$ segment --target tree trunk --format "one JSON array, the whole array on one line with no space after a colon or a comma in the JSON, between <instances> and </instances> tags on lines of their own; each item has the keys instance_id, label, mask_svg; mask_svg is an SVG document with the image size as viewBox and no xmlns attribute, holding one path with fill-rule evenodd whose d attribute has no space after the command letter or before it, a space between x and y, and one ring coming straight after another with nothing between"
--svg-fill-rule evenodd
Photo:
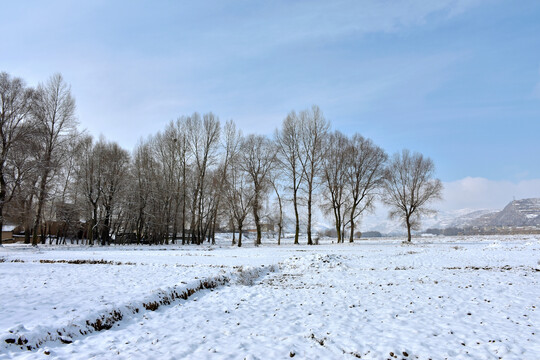
<instances>
[{"instance_id":1,"label":"tree trunk","mask_svg":"<svg viewBox=\"0 0 540 360\"><path fill-rule=\"evenodd\" d=\"M109 206L105 208L106 212L103 227L101 234L102 239L101 244L103 246L107 245L105 244L110 244L110 229L111 211L110 206Z\"/></svg>"},{"instance_id":2,"label":"tree trunk","mask_svg":"<svg viewBox=\"0 0 540 360\"><path fill-rule=\"evenodd\" d=\"M43 244L47 243L46 242L47 225L44 226L43 223L40 227L41 237L41 243Z\"/></svg>"},{"instance_id":3,"label":"tree trunk","mask_svg":"<svg viewBox=\"0 0 540 360\"><path fill-rule=\"evenodd\" d=\"M313 245L312 239L311 228L312 208L311 210L312 200L312 184L308 184L308 201L307 205L308 209L308 213L307 234L307 244L309 245Z\"/></svg>"},{"instance_id":4,"label":"tree trunk","mask_svg":"<svg viewBox=\"0 0 540 360\"><path fill-rule=\"evenodd\" d=\"M27 223L25 226L25 239L24 243L26 244L30 244L31 240L31 228Z\"/></svg>"},{"instance_id":5,"label":"tree trunk","mask_svg":"<svg viewBox=\"0 0 540 360\"><path fill-rule=\"evenodd\" d=\"M203 202L204 188L203 190L204 182L204 176L201 181L200 189L200 193L198 201L197 222L198 222L197 227L197 234L196 243L197 245L201 245L204 241L205 237L203 236L205 235L203 231Z\"/></svg>"},{"instance_id":6,"label":"tree trunk","mask_svg":"<svg viewBox=\"0 0 540 360\"><path fill-rule=\"evenodd\" d=\"M351 222L350 231L350 235L349 242L352 243L353 243L353 242L355 227L354 221L353 220L351 215Z\"/></svg>"},{"instance_id":7,"label":"tree trunk","mask_svg":"<svg viewBox=\"0 0 540 360\"><path fill-rule=\"evenodd\" d=\"M177 225L178 209L176 209L175 214L174 220L173 222L173 226L172 243L175 244L176 244L177 234Z\"/></svg>"},{"instance_id":8,"label":"tree trunk","mask_svg":"<svg viewBox=\"0 0 540 360\"><path fill-rule=\"evenodd\" d=\"M238 232L239 232L238 247L241 247L242 245L242 225L239 225Z\"/></svg>"},{"instance_id":9,"label":"tree trunk","mask_svg":"<svg viewBox=\"0 0 540 360\"><path fill-rule=\"evenodd\" d=\"M169 229L171 224L171 219L170 212L171 214L170 207L170 201L167 201L166 207L165 211L167 215L166 214L165 229L164 227L165 232L164 236L162 238L162 242L167 245L169 244L169 239L170 233Z\"/></svg>"},{"instance_id":10,"label":"tree trunk","mask_svg":"<svg viewBox=\"0 0 540 360\"><path fill-rule=\"evenodd\" d=\"M236 245L235 232L235 228L234 223L233 221L232 227L232 231L233 235L232 240L232 246Z\"/></svg>"},{"instance_id":11,"label":"tree trunk","mask_svg":"<svg viewBox=\"0 0 540 360\"><path fill-rule=\"evenodd\" d=\"M354 216L357 206L357 198L355 195L353 198L353 206L351 210L350 220L351 228L349 239L349 242L352 243L353 241L355 224L354 223Z\"/></svg>"},{"instance_id":12,"label":"tree trunk","mask_svg":"<svg viewBox=\"0 0 540 360\"><path fill-rule=\"evenodd\" d=\"M6 190L6 184L5 179L3 174L3 170L2 169L2 173L0 176L0 229L2 229L4 224L3 211L7 191ZM0 246L2 246L2 236L0 236Z\"/></svg>"},{"instance_id":13,"label":"tree trunk","mask_svg":"<svg viewBox=\"0 0 540 360\"><path fill-rule=\"evenodd\" d=\"M24 219L23 217L22 222L24 226L25 238L24 243L26 244L30 244L31 242L31 236L32 226L31 228L32 221L31 217L32 213L31 209L34 196L32 193L29 198L23 200L23 213Z\"/></svg>"},{"instance_id":14,"label":"tree trunk","mask_svg":"<svg viewBox=\"0 0 540 360\"><path fill-rule=\"evenodd\" d=\"M33 230L32 245L37 247L38 243L38 232L42 217L43 207L45 200L45 193L48 174L49 173L45 173L41 179L39 196L38 201L38 206L36 216L34 223Z\"/></svg>"},{"instance_id":15,"label":"tree trunk","mask_svg":"<svg viewBox=\"0 0 540 360\"><path fill-rule=\"evenodd\" d=\"M182 217L182 245L185 245L186 243L186 228L185 219L186 211L185 202L185 198L183 202Z\"/></svg>"},{"instance_id":16,"label":"tree trunk","mask_svg":"<svg viewBox=\"0 0 540 360\"><path fill-rule=\"evenodd\" d=\"M256 226L257 236L254 242L254 245L257 246L261 244L262 233L261 228L259 213L259 197L256 193L253 205L253 212L255 224Z\"/></svg>"},{"instance_id":17,"label":"tree trunk","mask_svg":"<svg viewBox=\"0 0 540 360\"><path fill-rule=\"evenodd\" d=\"M194 244L196 243L196 235L198 226L197 225L197 217L196 219L197 213L197 203L198 187L199 185L197 183L197 188L194 194L194 196L192 206L191 221L190 225L191 233L191 243Z\"/></svg>"},{"instance_id":18,"label":"tree trunk","mask_svg":"<svg viewBox=\"0 0 540 360\"><path fill-rule=\"evenodd\" d=\"M408 241L410 244L411 240L411 226L409 217L406 217L406 223L408 235Z\"/></svg>"},{"instance_id":19,"label":"tree trunk","mask_svg":"<svg viewBox=\"0 0 540 360\"><path fill-rule=\"evenodd\" d=\"M295 231L295 235L294 244L297 245L299 244L299 232L300 228L299 219L298 207L297 200L297 192L298 191L294 190L293 199L295 215L296 222Z\"/></svg>"},{"instance_id":20,"label":"tree trunk","mask_svg":"<svg viewBox=\"0 0 540 360\"><path fill-rule=\"evenodd\" d=\"M4 228L3 227L3 216L2 211L3 213L2 205L0 205L0 229ZM0 247L2 247L2 235L0 235ZM1 203L1 199L0 201Z\"/></svg>"},{"instance_id":21,"label":"tree trunk","mask_svg":"<svg viewBox=\"0 0 540 360\"><path fill-rule=\"evenodd\" d=\"M143 211L140 207L139 210L139 215L137 221L136 241L136 242L138 246L141 242L143 234L143 218L142 211Z\"/></svg>"},{"instance_id":22,"label":"tree trunk","mask_svg":"<svg viewBox=\"0 0 540 360\"><path fill-rule=\"evenodd\" d=\"M333 204L333 210L335 219L335 223L337 239L337 243L340 243L341 241L341 222L340 213L336 206L335 205L335 201Z\"/></svg>"},{"instance_id":23,"label":"tree trunk","mask_svg":"<svg viewBox=\"0 0 540 360\"><path fill-rule=\"evenodd\" d=\"M90 230L89 237L90 246L94 246L94 240L96 239L97 231L98 217L97 212L98 214L97 204L95 204L93 210L93 217Z\"/></svg>"},{"instance_id":24,"label":"tree trunk","mask_svg":"<svg viewBox=\"0 0 540 360\"><path fill-rule=\"evenodd\" d=\"M215 239L215 231L217 224L217 207L219 203L219 200L217 205L216 203L216 209L213 216L213 220L211 228L211 241L212 245L214 245L216 244Z\"/></svg>"},{"instance_id":25,"label":"tree trunk","mask_svg":"<svg viewBox=\"0 0 540 360\"><path fill-rule=\"evenodd\" d=\"M278 233L278 238L277 242L279 246L281 241L281 236L283 225L283 214L281 197L280 197L278 193L279 212Z\"/></svg>"},{"instance_id":26,"label":"tree trunk","mask_svg":"<svg viewBox=\"0 0 540 360\"><path fill-rule=\"evenodd\" d=\"M183 221L182 228L182 245L185 245L186 241L185 236L185 224Z\"/></svg>"},{"instance_id":27,"label":"tree trunk","mask_svg":"<svg viewBox=\"0 0 540 360\"><path fill-rule=\"evenodd\" d=\"M184 160L182 171L182 181L183 185L182 194L182 245L185 245L186 241L185 236L186 212L186 199L187 195L186 184L186 173L185 154L183 162Z\"/></svg>"}]
</instances>

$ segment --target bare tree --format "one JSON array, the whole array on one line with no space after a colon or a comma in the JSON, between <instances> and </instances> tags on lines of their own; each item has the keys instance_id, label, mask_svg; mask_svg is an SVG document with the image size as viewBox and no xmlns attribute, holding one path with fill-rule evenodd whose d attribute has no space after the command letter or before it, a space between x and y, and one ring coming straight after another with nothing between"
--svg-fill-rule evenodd
<instances>
[{"instance_id":1,"label":"bare tree","mask_svg":"<svg viewBox=\"0 0 540 360\"><path fill-rule=\"evenodd\" d=\"M188 145L194 161L195 181L196 185L193 190L191 214L192 216L190 229L192 233L192 243L200 244L205 236L203 222L208 219L206 212L208 211L208 205L205 201L208 194L205 192L208 182L206 176L209 169L215 163L220 137L220 120L211 113L205 114L202 118L196 113L187 119Z\"/></svg>"},{"instance_id":2,"label":"bare tree","mask_svg":"<svg viewBox=\"0 0 540 360\"><path fill-rule=\"evenodd\" d=\"M171 187L177 186L175 190L171 188L172 197L174 202L174 212L173 232L175 238L176 236L179 219L182 233L182 244L186 243L186 225L188 197L188 178L190 175L190 169L191 152L189 151L187 134L188 128L188 117L183 116L174 121L169 124L165 132L165 138L168 144L169 151L171 173L175 173L171 182Z\"/></svg>"},{"instance_id":3,"label":"bare tree","mask_svg":"<svg viewBox=\"0 0 540 360\"><path fill-rule=\"evenodd\" d=\"M81 192L87 204L87 208L90 215L90 220L87 224L87 235L90 246L94 244L94 241L97 236L98 214L99 205L102 193L100 190L102 186L102 166L101 164L102 158L99 154L99 150L96 147L91 136L85 136L81 142L81 151L79 160L78 179L78 183L81 188Z\"/></svg>"},{"instance_id":4,"label":"bare tree","mask_svg":"<svg viewBox=\"0 0 540 360\"><path fill-rule=\"evenodd\" d=\"M326 120L318 106L313 105L311 109L302 111L300 115L301 130L300 133L300 161L306 183L307 201L307 241L308 245L312 245L312 210L313 196L322 168L325 150L324 146L326 137L330 126L329 122Z\"/></svg>"},{"instance_id":5,"label":"bare tree","mask_svg":"<svg viewBox=\"0 0 540 360\"><path fill-rule=\"evenodd\" d=\"M187 194L187 186L188 166L189 156L186 135L186 117L180 117L175 121L171 121L164 132L162 142L159 146L166 165L166 177L168 184L168 190L170 206L170 213L173 223L172 227L173 237L173 244L177 236L179 221L181 221L182 243L185 244L185 237Z\"/></svg>"},{"instance_id":6,"label":"bare tree","mask_svg":"<svg viewBox=\"0 0 540 360\"><path fill-rule=\"evenodd\" d=\"M299 190L304 178L304 173L300 159L300 136L301 126L300 121L296 113L292 110L284 120L281 129L275 132L275 141L277 148L277 159L279 166L283 169L283 173L288 179L288 183L287 187L292 191L292 198L295 216L295 233L294 244L299 244L299 239L300 221L298 208L299 204Z\"/></svg>"},{"instance_id":7,"label":"bare tree","mask_svg":"<svg viewBox=\"0 0 540 360\"><path fill-rule=\"evenodd\" d=\"M147 178L146 182L147 186L144 191L146 196L145 231L146 238L149 243L160 244L167 243L171 224L171 214L174 190L171 191L171 182L173 182L173 177L170 164L172 163L170 155L168 142L160 132L158 134L149 138L146 144L148 160L145 164L145 170Z\"/></svg>"},{"instance_id":8,"label":"bare tree","mask_svg":"<svg viewBox=\"0 0 540 360\"><path fill-rule=\"evenodd\" d=\"M4 224L4 207L5 203L10 201L14 194L16 189L16 184L7 184L6 167L10 159L12 150L16 145L17 142L22 140L26 132L24 130L30 128L27 126L22 126L28 121L33 93L31 89L27 88L23 80L19 78L13 78L5 72L1 72L0 75L0 177L0 230ZM8 195L8 188L13 189ZM0 237L0 247L3 241Z\"/></svg>"},{"instance_id":9,"label":"bare tree","mask_svg":"<svg viewBox=\"0 0 540 360\"><path fill-rule=\"evenodd\" d=\"M347 192L347 171L351 157L348 153L350 150L350 141L345 135L338 131L336 131L327 138L325 146L326 152L323 164L323 178L326 186L326 190L323 194L324 201L323 210L327 213L333 213L337 236L337 242L343 242L343 235L342 230L345 222L346 210L346 204L350 198Z\"/></svg>"},{"instance_id":10,"label":"bare tree","mask_svg":"<svg viewBox=\"0 0 540 360\"><path fill-rule=\"evenodd\" d=\"M151 200L155 207L154 214L158 215L161 220L159 232L163 234L165 243L168 243L168 239L172 228L172 240L174 243L176 236L176 226L178 214L180 198L178 189L181 182L180 163L177 140L177 130L175 124L171 121L163 133L159 132L149 140L150 145L157 170L157 175L152 182L154 189L154 193Z\"/></svg>"},{"instance_id":11,"label":"bare tree","mask_svg":"<svg viewBox=\"0 0 540 360\"><path fill-rule=\"evenodd\" d=\"M427 207L430 201L442 198L442 191L443 187L441 181L434 178L435 167L433 161L429 158L424 158L422 154L418 153L412 153L406 149L399 153L394 154L385 172L383 202L391 207L390 217L402 219L407 228L408 236L408 242L411 242L411 229L415 229L419 228L421 216L434 211Z\"/></svg>"},{"instance_id":12,"label":"bare tree","mask_svg":"<svg viewBox=\"0 0 540 360\"><path fill-rule=\"evenodd\" d=\"M256 226L257 234L255 245L260 245L262 236L260 220L260 212L262 204L262 198L268 189L269 181L269 176L275 161L276 152L272 142L265 137L260 135L249 135L243 142L242 146L240 166L247 174L253 186L254 196L252 204L254 221Z\"/></svg>"},{"instance_id":13,"label":"bare tree","mask_svg":"<svg viewBox=\"0 0 540 360\"><path fill-rule=\"evenodd\" d=\"M373 202L375 198L377 189L381 187L384 175L384 165L387 159L387 156L383 149L377 146L369 139L367 139L358 134L354 134L346 151L347 156L349 157L347 169L347 179L351 204L350 205L349 221L350 231L350 242L353 242L355 230L355 221L361 216L365 210L370 210L373 206Z\"/></svg>"},{"instance_id":14,"label":"bare tree","mask_svg":"<svg viewBox=\"0 0 540 360\"><path fill-rule=\"evenodd\" d=\"M66 150L66 159L59 172L58 179L59 195L54 201L55 212L58 223L56 241L57 244L61 242L65 244L66 236L70 236L73 242L73 230L80 220L80 211L82 208L80 201L80 187L78 183L79 179L78 176L80 168L84 141L85 137L78 133L74 132L74 136L68 140Z\"/></svg>"},{"instance_id":15,"label":"bare tree","mask_svg":"<svg viewBox=\"0 0 540 360\"><path fill-rule=\"evenodd\" d=\"M13 222L23 225L25 237L25 243L30 244L31 240L30 236L34 217L36 191L39 178L39 168L38 168L40 153L39 155L40 148L36 140L37 136L31 132L36 130L31 124L26 123L22 126L29 128L22 131L26 133L23 141L14 141L12 150L4 169L6 177L6 185L8 185L7 198L11 198L10 205L7 209L6 213Z\"/></svg>"},{"instance_id":16,"label":"bare tree","mask_svg":"<svg viewBox=\"0 0 540 360\"><path fill-rule=\"evenodd\" d=\"M111 224L113 220L113 212L117 210L119 197L125 189L126 183L126 175L129 169L130 159L128 152L120 147L117 143L113 142L102 143L102 148L100 152L101 157L103 181L102 179L100 190L104 213L104 218L103 222L101 239L102 245L110 244Z\"/></svg>"},{"instance_id":17,"label":"bare tree","mask_svg":"<svg viewBox=\"0 0 540 360\"><path fill-rule=\"evenodd\" d=\"M150 214L148 210L151 193L151 163L153 160L151 156L148 144L140 142L135 149L133 157L134 159L132 173L133 171L134 187L131 197L131 205L135 210L132 216L132 220L134 224L137 244L141 243L144 237L148 221Z\"/></svg>"},{"instance_id":18,"label":"bare tree","mask_svg":"<svg viewBox=\"0 0 540 360\"><path fill-rule=\"evenodd\" d=\"M281 238L283 230L284 225L283 208L283 201L282 196L283 186L280 180L283 174L282 170L279 166L275 166L269 177L269 182L276 196L277 204L278 205L277 212L277 219L275 219L278 227L278 235L277 244L280 245L281 243Z\"/></svg>"},{"instance_id":19,"label":"bare tree","mask_svg":"<svg viewBox=\"0 0 540 360\"><path fill-rule=\"evenodd\" d=\"M186 164L187 158L186 151L187 145L183 130L185 123L183 118L169 124L164 133L160 132L139 143L133 156L134 160L132 172L134 187L128 196L137 215L132 212L130 217L139 243L144 238L146 242L158 244L168 243L172 230L172 241L175 242L180 214L180 206L182 206L181 224L184 240L185 236L186 202L187 192L185 186L193 181L185 177L190 175Z\"/></svg>"},{"instance_id":20,"label":"bare tree","mask_svg":"<svg viewBox=\"0 0 540 360\"><path fill-rule=\"evenodd\" d=\"M187 141L186 137L185 132L181 132L181 134L178 138L178 148L179 156L181 163L180 167L181 171L182 187L182 244L185 244L186 238L186 232L187 202L187 183L188 171L189 155ZM185 122L182 123L185 125Z\"/></svg>"},{"instance_id":21,"label":"bare tree","mask_svg":"<svg viewBox=\"0 0 540 360\"><path fill-rule=\"evenodd\" d=\"M229 207L234 224L239 233L238 247L242 247L242 239L244 223L252 207L253 200L255 196L255 192L247 175L240 166L238 156L236 156L231 159L231 165L225 188L227 203ZM234 228L233 230L233 237L234 235Z\"/></svg>"},{"instance_id":22,"label":"bare tree","mask_svg":"<svg viewBox=\"0 0 540 360\"><path fill-rule=\"evenodd\" d=\"M223 191L232 159L237 157L242 145L242 137L241 132L237 130L234 122L231 120L226 122L224 129L224 140L222 146L222 156L221 163L216 174L217 176L215 184L215 200L212 218L212 228L211 232L212 244L215 244L215 229L217 224L221 201L223 197Z\"/></svg>"},{"instance_id":23,"label":"bare tree","mask_svg":"<svg viewBox=\"0 0 540 360\"><path fill-rule=\"evenodd\" d=\"M45 85L41 84L38 86L36 100L33 107L33 116L41 136L39 140L42 147L40 162L40 177L38 191L36 216L33 227L33 234L32 243L35 247L38 242L38 230L41 224L43 208L46 199L48 188L48 184L61 155L61 150L66 140L74 129L76 125L75 112L75 101L71 95L70 87L66 84L60 74L54 74Z\"/></svg>"}]
</instances>

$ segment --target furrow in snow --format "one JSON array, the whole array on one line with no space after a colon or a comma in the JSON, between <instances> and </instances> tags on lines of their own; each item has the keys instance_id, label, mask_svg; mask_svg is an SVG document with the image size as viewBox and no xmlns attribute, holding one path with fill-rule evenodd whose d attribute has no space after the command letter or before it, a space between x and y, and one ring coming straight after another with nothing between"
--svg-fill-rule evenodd
<instances>
[{"instance_id":1,"label":"furrow in snow","mask_svg":"<svg viewBox=\"0 0 540 360\"><path fill-rule=\"evenodd\" d=\"M66 344L73 342L74 338L80 337L91 333L110 329L121 321L143 313L147 311L154 311L163 305L169 305L178 300L186 300L192 295L200 290L217 288L226 284L252 285L259 279L267 274L276 270L275 266L263 267L237 267L229 274L216 276L177 285L164 290L157 290L151 295L139 301L132 301L123 305L100 310L88 315L83 319L68 324L60 328L49 328L45 326L39 326L29 331L24 326L20 326L12 329L0 336L0 348L17 347L24 350L34 350L40 347L45 343L56 341Z\"/></svg>"}]
</instances>

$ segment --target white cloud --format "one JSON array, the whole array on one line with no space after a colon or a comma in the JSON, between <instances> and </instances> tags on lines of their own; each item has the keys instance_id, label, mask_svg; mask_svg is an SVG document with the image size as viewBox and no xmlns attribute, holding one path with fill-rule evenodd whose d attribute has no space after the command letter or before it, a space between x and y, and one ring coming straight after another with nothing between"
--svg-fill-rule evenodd
<instances>
[{"instance_id":1,"label":"white cloud","mask_svg":"<svg viewBox=\"0 0 540 360\"><path fill-rule=\"evenodd\" d=\"M440 210L449 211L466 208L477 209L502 209L506 204L514 199L540 197L540 179L523 180L518 182L504 181L495 181L483 178L477 178L467 177L460 180L445 183L444 196L444 201L437 206Z\"/></svg>"},{"instance_id":2,"label":"white cloud","mask_svg":"<svg viewBox=\"0 0 540 360\"><path fill-rule=\"evenodd\" d=\"M387 2L375 0L354 1L346 0L334 1L288 2L283 6L264 7L260 9L265 13L255 13L262 16L255 16L246 19L237 26L220 30L219 34L212 30L212 36L219 36L230 39L233 31L238 47L234 47L234 52L258 52L269 47L301 42L311 39L319 41L351 34L360 35L375 33L395 33L408 28L425 24L431 16L443 20L459 15L480 4L484 0L442 0L436 1L414 0L398 2ZM226 46L230 49L232 43L228 42ZM252 45L246 47L246 40Z\"/></svg>"}]
</instances>

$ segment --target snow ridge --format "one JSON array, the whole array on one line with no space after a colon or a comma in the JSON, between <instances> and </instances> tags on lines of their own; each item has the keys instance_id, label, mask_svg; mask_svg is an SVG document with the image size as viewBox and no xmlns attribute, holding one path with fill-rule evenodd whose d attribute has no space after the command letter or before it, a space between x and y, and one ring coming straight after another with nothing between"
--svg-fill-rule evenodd
<instances>
[{"instance_id":1,"label":"snow ridge","mask_svg":"<svg viewBox=\"0 0 540 360\"><path fill-rule=\"evenodd\" d=\"M109 330L123 320L141 314L145 311L155 311L161 306L171 304L179 299L186 300L196 292L207 289L213 289L231 283L250 285L257 279L271 271L275 271L275 267L259 268L252 267L244 269L239 267L236 272L226 275L220 275L177 285L164 289L159 289L140 301L132 301L126 304L99 310L87 315L85 319L70 323L63 327L54 329L43 326L39 326L29 331L21 325L11 329L6 333L0 335L0 349L15 346L25 350L34 350L40 348L45 342L58 341L65 344L72 343L74 338L80 337L98 331Z\"/></svg>"}]
</instances>

